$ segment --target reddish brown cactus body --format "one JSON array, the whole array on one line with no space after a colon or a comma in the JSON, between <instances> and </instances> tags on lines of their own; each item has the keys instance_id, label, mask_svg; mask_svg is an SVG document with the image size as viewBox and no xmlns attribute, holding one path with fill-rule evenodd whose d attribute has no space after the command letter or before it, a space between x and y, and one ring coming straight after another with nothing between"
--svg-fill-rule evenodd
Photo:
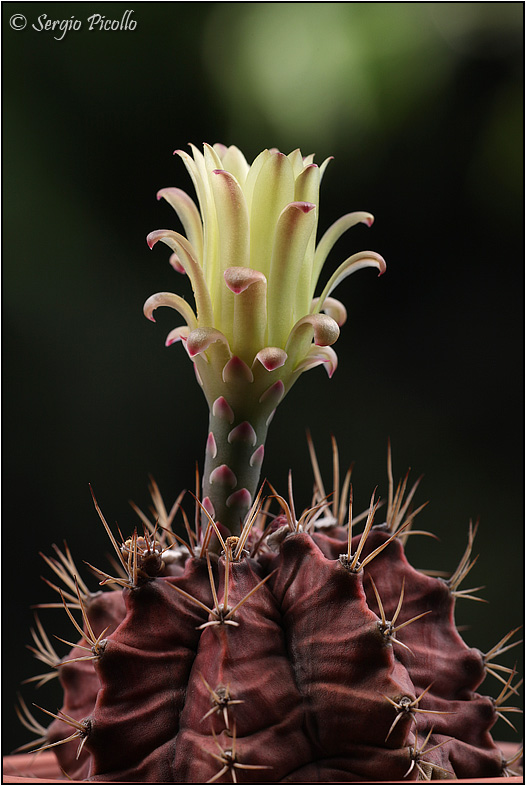
<instances>
[{"instance_id":1,"label":"reddish brown cactus body","mask_svg":"<svg viewBox=\"0 0 526 786\"><path fill-rule=\"evenodd\" d=\"M66 700L62 712L84 723L85 734L54 748L62 766L71 777L102 781L205 783L322 782L456 776L465 777L497 776L503 772L503 756L489 733L498 716L494 701L475 692L486 676L483 654L467 647L454 626L454 595L446 581L421 574L408 563L401 540L385 525L372 527L360 555L365 567L351 570L339 556L347 551L347 530L337 526L317 531L283 533L277 553L252 530L249 551L259 542L257 556L233 557L237 537L227 544L228 557L188 558L181 576L162 575L139 580L136 587L95 596L85 609L95 637L108 627L97 657L58 666ZM71 727L56 719L47 732L50 743L71 736ZM78 646L65 661L86 655ZM351 552L355 553L362 536L352 537ZM370 563L366 557L388 541Z\"/></svg>"}]
</instances>

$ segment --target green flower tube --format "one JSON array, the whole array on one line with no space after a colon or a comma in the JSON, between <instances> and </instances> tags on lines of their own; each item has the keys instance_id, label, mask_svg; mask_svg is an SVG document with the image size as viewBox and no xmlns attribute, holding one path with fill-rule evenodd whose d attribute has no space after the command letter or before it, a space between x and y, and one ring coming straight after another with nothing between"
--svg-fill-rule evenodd
<instances>
[{"instance_id":1,"label":"green flower tube","mask_svg":"<svg viewBox=\"0 0 526 786\"><path fill-rule=\"evenodd\" d=\"M150 249L160 240L172 250L170 262L177 271L188 275L194 292L195 308L177 294L162 292L149 297L144 306L144 314L154 322L153 312L161 305L177 310L186 323L171 330L166 340L167 346L181 340L194 364L197 378L208 402L210 417L202 487L202 504L214 521L237 536L254 498L259 481L267 429L277 406L303 372L322 364L331 377L337 367L337 355L332 347L346 318L345 306L330 296L335 287L346 277L362 267L373 267L383 274L386 262L376 252L364 251L347 258L331 275L318 297L314 297L326 258L340 235L357 223L373 224L373 216L365 212L349 213L336 221L316 244L321 179L330 159L318 167L311 156L303 157L298 149L286 156L276 150L263 150L250 166L238 148L204 144L203 153L191 145L193 156L177 150L191 176L199 205L178 188L163 188L158 194L174 207L187 236L171 230L158 230L147 236Z\"/></svg>"}]
</instances>

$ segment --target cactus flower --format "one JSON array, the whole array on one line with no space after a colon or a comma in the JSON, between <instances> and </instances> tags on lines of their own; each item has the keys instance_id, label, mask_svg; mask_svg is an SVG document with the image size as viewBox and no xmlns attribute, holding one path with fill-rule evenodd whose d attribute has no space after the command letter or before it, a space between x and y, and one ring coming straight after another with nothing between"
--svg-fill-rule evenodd
<instances>
[{"instance_id":1,"label":"cactus flower","mask_svg":"<svg viewBox=\"0 0 526 786\"><path fill-rule=\"evenodd\" d=\"M346 276L364 267L376 267L381 275L386 267L381 255L367 250L350 256L328 278L319 295L315 295L324 264L333 245L347 229L360 222L371 225L374 217L368 212L351 212L335 222L316 245L320 182L330 158L320 166L313 163L313 156L302 157L299 148L287 156L276 150L263 150L250 166L239 148L204 144L203 154L192 145L193 158L182 150L174 151L181 157L193 181L200 208L182 189L164 188L157 194L175 209L187 236L171 230L156 230L146 238L151 249L160 240L171 248L170 262L176 271L189 275L195 299L195 310L178 294L163 292L149 297L144 306L144 314L154 322L153 313L158 306L168 306L179 312L186 324L172 329L166 340L167 346L181 340L192 360L211 412L203 481L203 503L210 515L233 532L238 532L257 489L268 425L277 405L304 371L323 364L331 377L338 361L333 346L346 319L346 308L330 294Z\"/></svg>"}]
</instances>

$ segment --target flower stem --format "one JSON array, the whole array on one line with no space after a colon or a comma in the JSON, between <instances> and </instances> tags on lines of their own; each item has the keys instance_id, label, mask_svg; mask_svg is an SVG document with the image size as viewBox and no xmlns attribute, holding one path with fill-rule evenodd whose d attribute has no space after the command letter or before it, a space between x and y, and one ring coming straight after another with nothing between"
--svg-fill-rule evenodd
<instances>
[{"instance_id":1,"label":"flower stem","mask_svg":"<svg viewBox=\"0 0 526 786\"><path fill-rule=\"evenodd\" d=\"M232 417L233 413L225 399L218 399L219 403L210 411L209 429L203 478L203 503L214 519L229 530L232 535L239 535L245 518L257 490L264 453L264 446L267 433L267 418L247 419L242 411L238 417Z\"/></svg>"},{"instance_id":2,"label":"flower stem","mask_svg":"<svg viewBox=\"0 0 526 786\"><path fill-rule=\"evenodd\" d=\"M251 368L237 356L233 356L225 362L224 346L216 342L208 351L209 357L197 357L198 378L203 388L209 407L209 429L206 447L202 489L202 504L213 519L233 535L238 535L257 491L268 427L274 411L299 374L286 373L288 387L281 378L286 370L283 366L269 372L260 362L255 362ZM206 528L209 519L203 512L202 525Z\"/></svg>"}]
</instances>

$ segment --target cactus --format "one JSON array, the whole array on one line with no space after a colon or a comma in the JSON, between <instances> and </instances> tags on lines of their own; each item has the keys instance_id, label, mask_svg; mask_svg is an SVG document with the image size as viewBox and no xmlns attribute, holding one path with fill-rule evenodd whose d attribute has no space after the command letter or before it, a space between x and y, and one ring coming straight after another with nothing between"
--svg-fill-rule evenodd
<instances>
[{"instance_id":1,"label":"cactus","mask_svg":"<svg viewBox=\"0 0 526 786\"><path fill-rule=\"evenodd\" d=\"M195 186L200 208L180 189L164 189L158 193L174 207L188 236L162 229L148 236L150 248L161 240L171 248L170 265L191 279L196 309L175 293L158 293L147 300L143 311L151 320L157 306L170 306L182 315L187 325L172 330L165 343L181 341L192 361L211 413L201 487L195 493L195 521L191 524L179 498L168 512L156 483L151 481L152 517L135 508L142 525L127 538L116 537L93 496L95 507L115 551L112 573L90 565L103 588L92 593L82 579L67 546L45 559L64 587L54 586L79 638L65 658L58 655L37 616L33 653L52 670L33 679L39 685L58 675L65 699L58 713L38 708L54 721L46 728L21 699L19 718L38 738L25 748L54 750L61 768L73 779L159 783L228 783L365 781L492 777L513 774L518 755L506 761L489 732L497 720L519 710L508 704L519 688L515 670L496 663L498 657L516 644L510 631L486 654L465 645L454 623L455 602L480 590L459 588L477 558L472 556L476 526L470 525L466 550L455 573L446 579L419 572L406 559L404 547L420 508L411 508L418 482L408 489L408 475L395 488L389 447L386 513L377 524L382 502L373 494L368 511L354 517L350 470L340 486L338 451L333 439L333 491L327 496L312 440L308 441L314 476L314 498L301 514L296 512L291 479L284 497L260 478L267 429L276 407L304 371L323 364L331 376L338 364L333 345L346 318L345 307L330 295L338 282L363 266L385 272L384 258L373 252L356 253L340 265L316 298L315 291L327 254L344 231L360 221L370 226L374 217L363 211L342 216L315 245L320 181L329 160L318 168L310 157L264 150L250 167L237 147L205 146L203 154L193 147L193 157L179 150ZM495 699L476 692L488 674L502 683ZM174 522L179 514L185 527L178 535Z\"/></svg>"}]
</instances>

